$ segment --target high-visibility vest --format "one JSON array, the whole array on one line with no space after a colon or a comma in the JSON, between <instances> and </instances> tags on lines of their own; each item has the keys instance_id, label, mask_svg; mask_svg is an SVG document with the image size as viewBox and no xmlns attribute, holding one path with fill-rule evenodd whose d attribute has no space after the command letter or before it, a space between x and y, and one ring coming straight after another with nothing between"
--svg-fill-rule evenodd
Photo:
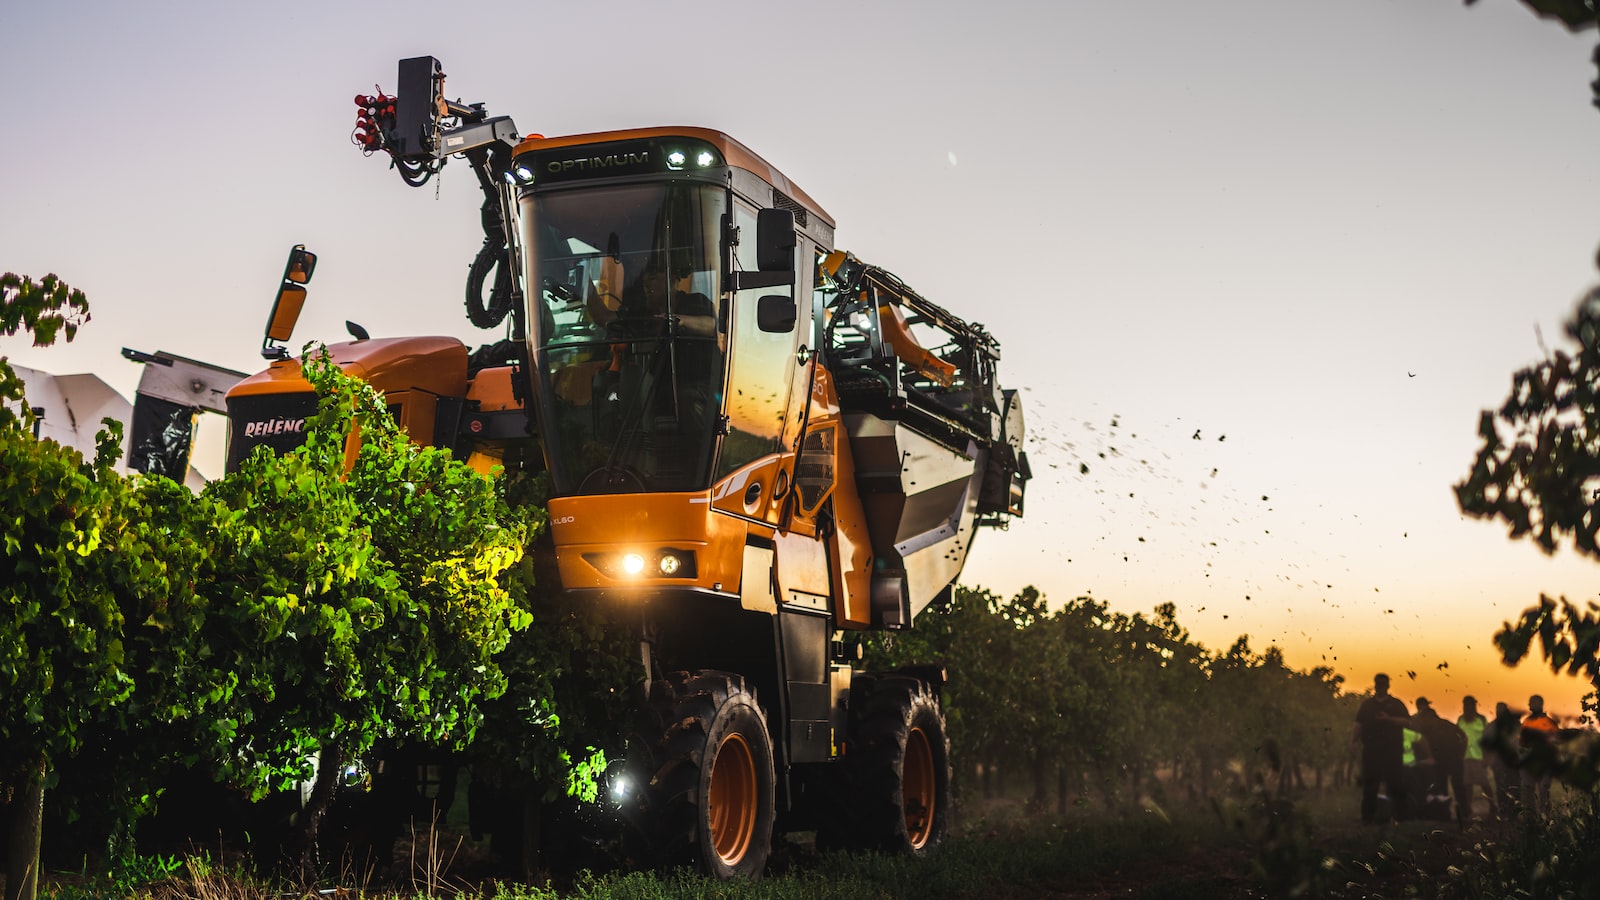
<instances>
[{"instance_id":1,"label":"high-visibility vest","mask_svg":"<svg viewBox=\"0 0 1600 900\"><path fill-rule=\"evenodd\" d=\"M1488 721L1481 715L1470 718L1464 715L1457 719L1457 725L1467 736L1467 746L1465 758L1469 760L1483 760L1482 738Z\"/></svg>"},{"instance_id":2,"label":"high-visibility vest","mask_svg":"<svg viewBox=\"0 0 1600 900\"><path fill-rule=\"evenodd\" d=\"M1546 714L1529 715L1522 723L1520 735L1521 743L1525 748L1536 743L1547 743L1553 740L1557 734L1558 728L1554 720Z\"/></svg>"},{"instance_id":3,"label":"high-visibility vest","mask_svg":"<svg viewBox=\"0 0 1600 900\"><path fill-rule=\"evenodd\" d=\"M1420 733L1406 727L1403 731L1403 765L1409 767L1416 764L1415 744L1421 739Z\"/></svg>"}]
</instances>

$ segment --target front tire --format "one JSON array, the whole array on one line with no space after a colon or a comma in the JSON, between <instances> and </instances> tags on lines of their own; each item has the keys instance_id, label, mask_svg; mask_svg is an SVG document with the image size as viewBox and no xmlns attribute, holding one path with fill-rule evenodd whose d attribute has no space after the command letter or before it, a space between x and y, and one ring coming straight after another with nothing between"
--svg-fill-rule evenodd
<instances>
[{"instance_id":1,"label":"front tire","mask_svg":"<svg viewBox=\"0 0 1600 900\"><path fill-rule=\"evenodd\" d=\"M770 853L775 811L775 782L772 746L763 710L741 676L722 672L673 673L660 685L650 705L646 733L638 736L629 754L636 758L635 771L644 779L633 818L636 835L642 838L651 861L667 865L690 865L715 878L760 877Z\"/></svg>"}]
</instances>

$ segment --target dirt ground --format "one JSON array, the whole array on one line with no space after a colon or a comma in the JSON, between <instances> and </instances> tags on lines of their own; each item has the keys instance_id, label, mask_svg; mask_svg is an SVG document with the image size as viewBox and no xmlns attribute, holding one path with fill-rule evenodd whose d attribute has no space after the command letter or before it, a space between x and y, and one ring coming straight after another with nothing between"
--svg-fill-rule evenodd
<instances>
[{"instance_id":1,"label":"dirt ground","mask_svg":"<svg viewBox=\"0 0 1600 900\"><path fill-rule=\"evenodd\" d=\"M1019 900L1130 898L1270 898L1288 895L1291 885L1307 887L1310 895L1344 898L1386 898L1407 895L1408 888L1449 878L1448 870L1483 841L1502 833L1480 802L1477 819L1464 831L1453 822L1422 820L1375 826L1359 823L1359 799L1351 789L1304 796L1295 804L1294 827L1281 830L1276 841L1262 833L1236 829L1217 816L1214 830L1172 847L1153 848L1113 867L1090 874L1069 875L1038 884L994 886L982 896ZM1205 814L1189 809L1181 814L1186 832L1205 825Z\"/></svg>"}]
</instances>

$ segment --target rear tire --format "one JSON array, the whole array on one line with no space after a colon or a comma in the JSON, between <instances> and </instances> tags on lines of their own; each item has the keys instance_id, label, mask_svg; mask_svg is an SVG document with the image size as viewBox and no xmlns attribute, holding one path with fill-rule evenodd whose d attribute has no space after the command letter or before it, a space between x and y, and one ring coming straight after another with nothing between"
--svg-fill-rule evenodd
<instances>
[{"instance_id":1,"label":"rear tire","mask_svg":"<svg viewBox=\"0 0 1600 900\"><path fill-rule=\"evenodd\" d=\"M722 672L674 673L656 686L643 735L636 735L629 752L640 794L631 816L634 838L641 841L646 861L664 865L690 865L715 878L760 877L770 853L775 813L775 784L772 746L763 710L741 676Z\"/></svg>"},{"instance_id":2,"label":"rear tire","mask_svg":"<svg viewBox=\"0 0 1600 900\"><path fill-rule=\"evenodd\" d=\"M943 712L927 683L911 676L886 675L860 678L853 688L853 726L839 784L839 800L819 828L818 839L822 846L920 856L930 853L946 837L951 823L949 742Z\"/></svg>"}]
</instances>

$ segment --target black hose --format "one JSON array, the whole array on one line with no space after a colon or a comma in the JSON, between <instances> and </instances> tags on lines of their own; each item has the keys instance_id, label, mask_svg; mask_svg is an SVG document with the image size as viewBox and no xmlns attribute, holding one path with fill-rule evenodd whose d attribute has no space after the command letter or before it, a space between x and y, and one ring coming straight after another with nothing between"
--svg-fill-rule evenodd
<instances>
[{"instance_id":1,"label":"black hose","mask_svg":"<svg viewBox=\"0 0 1600 900\"><path fill-rule=\"evenodd\" d=\"M438 166L425 162L417 162L395 159L394 164L401 176L403 181L410 186L417 187L426 183L438 169Z\"/></svg>"},{"instance_id":2,"label":"black hose","mask_svg":"<svg viewBox=\"0 0 1600 900\"><path fill-rule=\"evenodd\" d=\"M480 211L481 223L485 236L484 242L470 267L466 288L466 308L469 320L475 327L487 329L497 327L512 310L515 298L513 294L514 275L509 264L510 252L505 243L505 234L498 196L493 184L479 166L479 177L485 192L485 199ZM483 295L483 288L491 270L495 272L492 291L486 302Z\"/></svg>"},{"instance_id":3,"label":"black hose","mask_svg":"<svg viewBox=\"0 0 1600 900\"><path fill-rule=\"evenodd\" d=\"M487 238L469 268L466 289L466 307L468 318L475 327L486 329L497 327L510 312L513 304L512 275L507 260L507 248L493 238ZM487 301L483 295L483 288L491 269L494 273L493 286Z\"/></svg>"}]
</instances>

